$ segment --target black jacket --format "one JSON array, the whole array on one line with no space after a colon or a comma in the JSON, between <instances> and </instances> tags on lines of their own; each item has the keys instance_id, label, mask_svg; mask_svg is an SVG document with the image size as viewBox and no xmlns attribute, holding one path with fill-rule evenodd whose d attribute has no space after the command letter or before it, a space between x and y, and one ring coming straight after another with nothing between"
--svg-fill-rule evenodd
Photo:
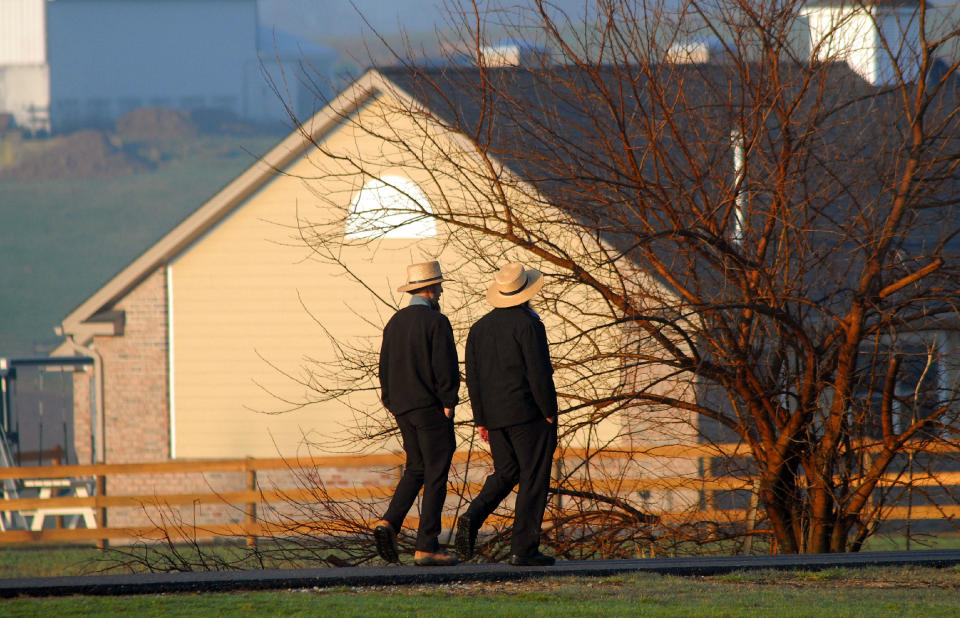
<instances>
[{"instance_id":1,"label":"black jacket","mask_svg":"<svg viewBox=\"0 0 960 618\"><path fill-rule=\"evenodd\" d=\"M457 405L460 380L457 352L450 322L440 311L423 305L411 305L400 310L390 319L384 329L379 362L379 376L381 384L381 398L385 407L396 416L412 410L434 406L452 408Z\"/></svg>"},{"instance_id":2,"label":"black jacket","mask_svg":"<svg viewBox=\"0 0 960 618\"><path fill-rule=\"evenodd\" d=\"M474 324L469 333L466 346L466 379L475 421L478 426L495 429L528 422L540 417L549 418L557 416L558 406L547 340L544 326L532 311L522 306L494 309Z\"/></svg>"}]
</instances>

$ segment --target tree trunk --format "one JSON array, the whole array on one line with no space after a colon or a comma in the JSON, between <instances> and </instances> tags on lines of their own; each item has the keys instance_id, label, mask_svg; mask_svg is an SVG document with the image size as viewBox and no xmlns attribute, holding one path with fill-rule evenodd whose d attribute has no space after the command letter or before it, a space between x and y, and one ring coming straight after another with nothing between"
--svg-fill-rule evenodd
<instances>
[{"instance_id":1,"label":"tree trunk","mask_svg":"<svg viewBox=\"0 0 960 618\"><path fill-rule=\"evenodd\" d=\"M813 479L809 491L809 495L811 512L810 525L806 544L808 553L827 553L830 549L830 540L833 523L833 509L835 504L824 479Z\"/></svg>"}]
</instances>

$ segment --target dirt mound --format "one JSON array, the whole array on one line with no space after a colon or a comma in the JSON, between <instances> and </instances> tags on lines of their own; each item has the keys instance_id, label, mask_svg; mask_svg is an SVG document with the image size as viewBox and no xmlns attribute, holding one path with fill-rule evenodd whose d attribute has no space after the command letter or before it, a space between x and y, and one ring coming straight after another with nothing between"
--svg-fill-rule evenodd
<instances>
[{"instance_id":1,"label":"dirt mound","mask_svg":"<svg viewBox=\"0 0 960 618\"><path fill-rule=\"evenodd\" d=\"M115 126L116 133L127 139L142 140L148 140L171 137L192 137L198 134L199 130L190 113L183 110L153 107L137 108L129 112L117 119Z\"/></svg>"},{"instance_id":2,"label":"dirt mound","mask_svg":"<svg viewBox=\"0 0 960 618\"><path fill-rule=\"evenodd\" d=\"M0 176L22 180L100 177L124 175L150 169L149 165L139 158L125 152L110 140L101 131L84 130L61 137L53 138L45 141L40 148L30 151L15 168L0 171Z\"/></svg>"}]
</instances>

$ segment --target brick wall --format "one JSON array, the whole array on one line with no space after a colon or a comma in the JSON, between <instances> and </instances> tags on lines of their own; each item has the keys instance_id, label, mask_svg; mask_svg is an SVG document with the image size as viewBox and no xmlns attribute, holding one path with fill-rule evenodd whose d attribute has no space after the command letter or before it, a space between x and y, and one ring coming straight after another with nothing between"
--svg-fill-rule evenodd
<instances>
[{"instance_id":1,"label":"brick wall","mask_svg":"<svg viewBox=\"0 0 960 618\"><path fill-rule=\"evenodd\" d=\"M169 422L168 379L166 278L164 269L158 269L123 298L114 308L125 312L124 335L114 337L96 337L93 344L102 357L104 371L105 457L107 463L153 462L169 460Z\"/></svg>"}]
</instances>

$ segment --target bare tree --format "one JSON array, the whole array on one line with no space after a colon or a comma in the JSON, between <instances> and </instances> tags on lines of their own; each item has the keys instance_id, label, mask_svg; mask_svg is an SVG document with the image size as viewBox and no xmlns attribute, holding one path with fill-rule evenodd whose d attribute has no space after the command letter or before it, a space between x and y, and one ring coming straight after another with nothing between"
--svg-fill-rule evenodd
<instances>
[{"instance_id":1,"label":"bare tree","mask_svg":"<svg viewBox=\"0 0 960 618\"><path fill-rule=\"evenodd\" d=\"M874 2L852 3L807 50L803 2L730 0L628 3L600 0L575 17L537 0L525 9L476 4L450 6L444 66L405 61L381 70L386 95L364 110L342 109L342 122L358 142L374 139L378 149L344 148L318 139L316 180L343 182L343 190L317 195L324 208L301 212L300 239L378 302L383 315L362 317L379 327L396 305L354 272L344 247L374 250L398 228L430 220L449 232L435 248L465 257L451 268L462 292L445 308L460 339L481 312L485 278L509 255L536 262L549 278L542 306L550 325L565 434L585 445L579 465L564 458L555 491L590 504L575 527L605 511L608 530L648 526L648 501L614 482L593 460L603 449L635 450L662 443L742 443L748 458L716 457L701 474L739 474L752 489L780 552L855 551L883 522L889 507L922 497L914 479L935 474L957 441L958 209L960 122L954 49L959 31L921 3L901 16L903 38L882 27ZM385 414L368 400L376 388L376 341L348 341L328 333L337 361L311 365L315 400L337 399L357 411L357 437L379 440L392 430ZM888 67L880 83L871 84L840 59L842 28L864 15L880 37L875 51ZM368 180L397 196L378 213L360 213L350 197ZM532 42L517 66L502 66L490 32ZM424 195L382 176L391 166L407 169ZM925 498L953 501L952 488L944 484ZM473 449L473 437L465 426L462 438Z\"/></svg>"}]
</instances>

